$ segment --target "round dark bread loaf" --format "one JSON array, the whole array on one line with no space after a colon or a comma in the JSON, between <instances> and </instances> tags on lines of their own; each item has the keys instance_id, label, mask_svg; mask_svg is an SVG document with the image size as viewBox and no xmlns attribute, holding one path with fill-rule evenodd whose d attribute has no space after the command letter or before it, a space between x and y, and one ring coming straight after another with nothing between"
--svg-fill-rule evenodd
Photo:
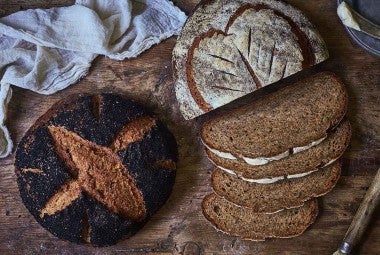
<instances>
[{"instance_id":1,"label":"round dark bread loaf","mask_svg":"<svg viewBox=\"0 0 380 255\"><path fill-rule=\"evenodd\" d=\"M177 148L175 138L161 122L151 116L141 107L135 103L120 96L111 94L79 95L65 99L57 103L32 126L22 139L17 149L15 165L19 189L24 204L39 223L45 228L59 238L78 243L89 243L99 246L115 244L122 236L130 236L137 232L158 209L163 205L170 195L176 174Z\"/></svg>"}]
</instances>

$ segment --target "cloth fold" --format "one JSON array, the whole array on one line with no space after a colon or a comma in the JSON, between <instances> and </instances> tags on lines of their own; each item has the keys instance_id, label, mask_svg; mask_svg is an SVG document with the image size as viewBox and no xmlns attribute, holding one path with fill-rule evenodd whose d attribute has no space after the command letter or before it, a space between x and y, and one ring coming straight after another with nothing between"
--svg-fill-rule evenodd
<instances>
[{"instance_id":1,"label":"cloth fold","mask_svg":"<svg viewBox=\"0 0 380 255\"><path fill-rule=\"evenodd\" d=\"M187 17L182 11L167 0L136 0L132 1L108 0L77 0L73 6L47 9L35 9L17 12L8 16L0 18L0 87L0 157L6 157L12 150L12 142L7 129L4 125L8 103L11 97L11 90L9 85L13 85L46 95L54 93L65 88L87 74L93 60L99 55L104 55L112 59L119 60L135 57L153 45L173 35L178 35Z\"/></svg>"}]
</instances>

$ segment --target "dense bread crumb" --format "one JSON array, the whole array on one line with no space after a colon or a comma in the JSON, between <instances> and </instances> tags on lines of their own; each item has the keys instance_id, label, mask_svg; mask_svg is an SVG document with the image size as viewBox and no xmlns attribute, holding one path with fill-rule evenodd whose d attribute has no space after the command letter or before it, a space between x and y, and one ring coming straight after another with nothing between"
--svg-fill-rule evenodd
<instances>
[{"instance_id":1,"label":"dense bread crumb","mask_svg":"<svg viewBox=\"0 0 380 255\"><path fill-rule=\"evenodd\" d=\"M212 193L205 197L202 204L203 213L207 220L216 228L232 236L238 236L244 239L254 240L258 241L273 237L282 238L287 238L297 236L303 233L314 221L318 213L318 206L316 200L310 200L300 207L281 211L273 214L257 213L248 208L238 206Z\"/></svg>"},{"instance_id":2,"label":"dense bread crumb","mask_svg":"<svg viewBox=\"0 0 380 255\"><path fill-rule=\"evenodd\" d=\"M253 158L258 157L272 157L287 151L291 148L303 146L326 136L328 130L336 126L341 120L346 112L347 96L344 86L335 74L326 72L317 74L271 94L250 104L233 111L225 113L205 123L201 131L201 137L204 143L211 148L224 152L228 152L240 157L244 156Z\"/></svg>"},{"instance_id":3,"label":"dense bread crumb","mask_svg":"<svg viewBox=\"0 0 380 255\"><path fill-rule=\"evenodd\" d=\"M339 161L336 162L324 168L318 170L304 177L288 179L269 184L264 184L252 183L242 180L235 176L227 173L219 169L215 169L211 178L214 191L219 195L232 202L238 205L248 207L257 212L272 213L282 209L298 207L302 205L306 201L323 195L329 192L335 185L340 177L341 169L341 165Z\"/></svg>"},{"instance_id":4,"label":"dense bread crumb","mask_svg":"<svg viewBox=\"0 0 380 255\"><path fill-rule=\"evenodd\" d=\"M219 157L206 148L206 150L208 157L214 164L223 168L231 170L238 175L248 179L255 179L275 177L293 174L296 174L308 172L323 166L331 161L341 157L349 144L351 133L350 125L348 120L345 120L340 123L338 127L328 134L328 137L318 145L309 149L269 163L264 165L250 165L242 160L232 160Z\"/></svg>"}]
</instances>

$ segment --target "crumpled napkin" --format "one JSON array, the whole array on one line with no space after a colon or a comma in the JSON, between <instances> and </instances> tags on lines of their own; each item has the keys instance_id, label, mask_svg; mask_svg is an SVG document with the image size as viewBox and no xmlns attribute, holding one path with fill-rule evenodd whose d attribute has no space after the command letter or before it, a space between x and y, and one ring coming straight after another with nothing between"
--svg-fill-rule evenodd
<instances>
[{"instance_id":1,"label":"crumpled napkin","mask_svg":"<svg viewBox=\"0 0 380 255\"><path fill-rule=\"evenodd\" d=\"M135 0L131 1L123 0L77 0L74 6L45 9L37 9L22 11L0 18L0 157L6 157L11 153L13 144L8 131L4 123L7 114L7 106L12 95L10 85L16 86L31 90L41 94L52 94L67 87L86 75L92 62L97 55L105 55L110 58L118 60L135 57L148 48L173 35L178 35L187 17L182 11L167 0Z\"/></svg>"}]
</instances>

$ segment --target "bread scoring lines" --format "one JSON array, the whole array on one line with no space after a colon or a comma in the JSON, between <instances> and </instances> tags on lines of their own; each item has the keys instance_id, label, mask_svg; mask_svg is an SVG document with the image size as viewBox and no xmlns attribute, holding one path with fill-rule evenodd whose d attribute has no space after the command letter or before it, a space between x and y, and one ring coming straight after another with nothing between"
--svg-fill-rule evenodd
<instances>
[{"instance_id":1,"label":"bread scoring lines","mask_svg":"<svg viewBox=\"0 0 380 255\"><path fill-rule=\"evenodd\" d=\"M75 133L63 127L55 126L49 126L47 127L53 139L57 154L66 164L72 178L62 185L54 195L47 201L45 205L40 211L40 216L42 219L46 215L52 215L63 210L79 197L83 192L98 201L111 211L129 219L138 221L146 217L146 213L145 204L141 192L136 186L135 181L130 175L118 156L117 152L126 148L131 144L143 138L156 124L156 120L148 116L138 117L119 131L111 145L107 147L101 146L84 139ZM158 168L162 166L171 170L175 169L175 163L167 160L159 160L147 167ZM32 168L25 168L21 170L24 173L41 174L45 174L43 170ZM85 230L88 223L84 222L84 232L89 232ZM88 239L88 235L84 235L84 239ZM118 189L117 195L113 192Z\"/></svg>"}]
</instances>

